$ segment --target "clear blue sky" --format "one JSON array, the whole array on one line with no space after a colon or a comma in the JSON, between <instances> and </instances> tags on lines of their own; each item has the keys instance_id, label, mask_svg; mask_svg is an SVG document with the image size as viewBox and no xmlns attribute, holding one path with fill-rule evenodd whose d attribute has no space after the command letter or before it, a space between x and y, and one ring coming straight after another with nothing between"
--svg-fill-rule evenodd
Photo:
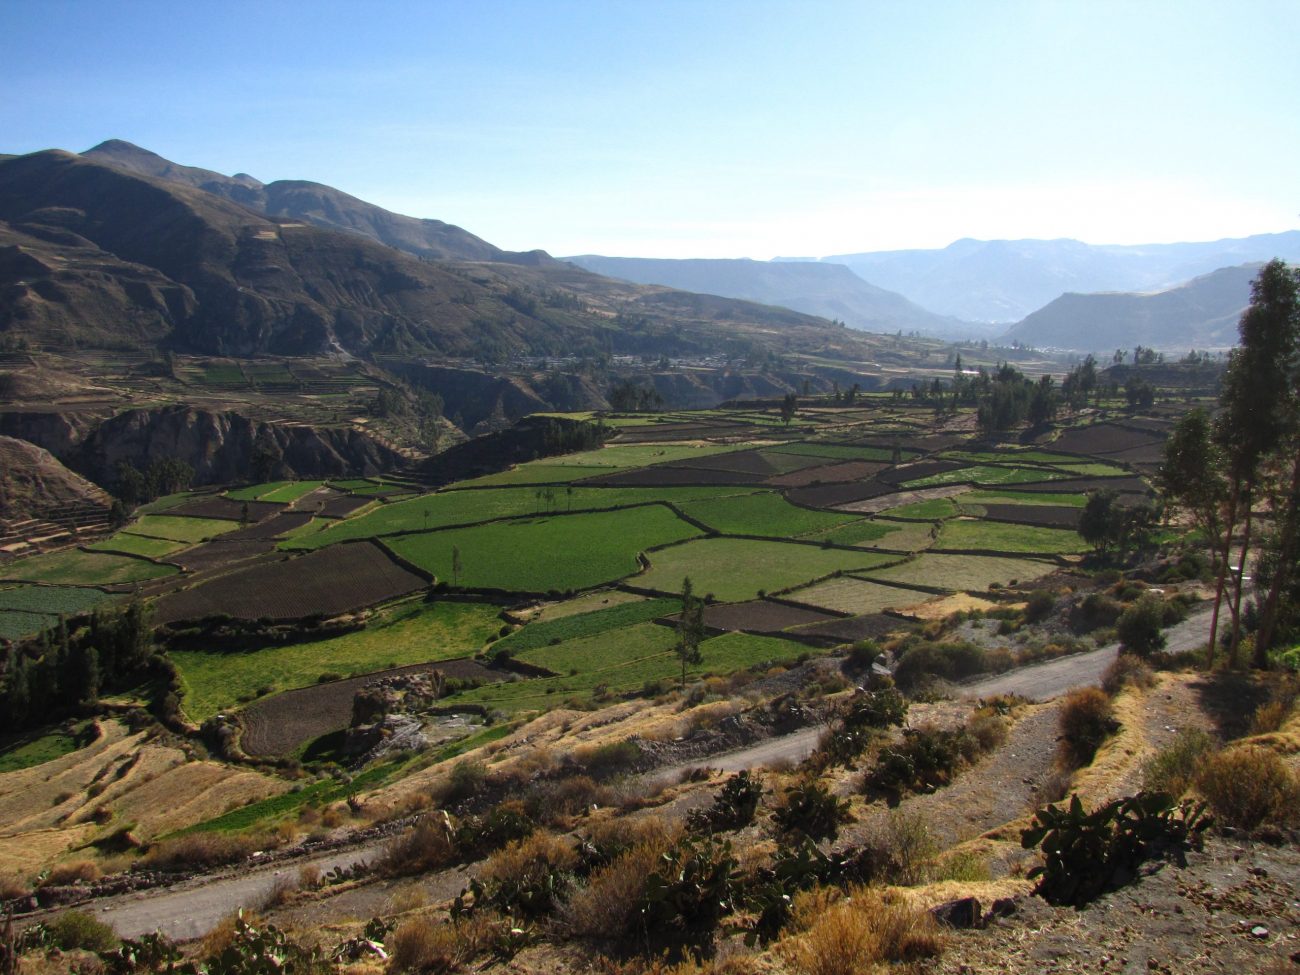
<instances>
[{"instance_id":1,"label":"clear blue sky","mask_svg":"<svg viewBox=\"0 0 1300 975\"><path fill-rule=\"evenodd\" d=\"M1 0L0 22L0 151L83 150L107 138L124 138L182 163L257 177L315 179L400 212L451 221L505 248L652 256L816 255L946 244L959 237L1074 237L1098 244L1202 240L1300 227L1300 2L1230 2L911 2L536 0L532 2L129 2Z\"/></svg>"}]
</instances>

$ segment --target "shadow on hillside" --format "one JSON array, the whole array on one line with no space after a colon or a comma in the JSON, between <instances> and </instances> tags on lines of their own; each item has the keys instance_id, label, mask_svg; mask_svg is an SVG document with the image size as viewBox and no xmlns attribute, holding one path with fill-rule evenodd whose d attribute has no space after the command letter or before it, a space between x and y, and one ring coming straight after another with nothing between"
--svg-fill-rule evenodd
<instances>
[{"instance_id":1,"label":"shadow on hillside","mask_svg":"<svg viewBox=\"0 0 1300 975\"><path fill-rule=\"evenodd\" d=\"M1191 686L1199 698L1201 708L1214 722L1216 732L1223 741L1230 741L1249 733L1255 709L1270 698L1267 686L1250 675L1238 673L1215 673L1196 680Z\"/></svg>"}]
</instances>

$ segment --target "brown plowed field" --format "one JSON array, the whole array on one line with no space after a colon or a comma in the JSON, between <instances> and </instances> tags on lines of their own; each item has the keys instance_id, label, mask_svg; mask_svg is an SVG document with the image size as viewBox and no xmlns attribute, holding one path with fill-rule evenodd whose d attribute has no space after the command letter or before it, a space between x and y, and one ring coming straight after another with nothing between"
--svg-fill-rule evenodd
<instances>
[{"instance_id":1,"label":"brown plowed field","mask_svg":"<svg viewBox=\"0 0 1300 975\"><path fill-rule=\"evenodd\" d=\"M787 498L794 503L811 507L827 508L851 503L895 493L897 489L895 485L882 483L879 479L851 484L824 485L795 488L786 492Z\"/></svg>"},{"instance_id":2,"label":"brown plowed field","mask_svg":"<svg viewBox=\"0 0 1300 975\"><path fill-rule=\"evenodd\" d=\"M916 480L955 470L967 465L957 461L938 460L898 466L879 475L878 479L892 485L897 485L904 482Z\"/></svg>"},{"instance_id":3,"label":"brown plowed field","mask_svg":"<svg viewBox=\"0 0 1300 975\"><path fill-rule=\"evenodd\" d=\"M854 617L842 618L801 626L791 631L800 635L820 637L847 642L854 642L867 639L878 640L895 631L912 628L907 622L884 614L869 614Z\"/></svg>"},{"instance_id":4,"label":"brown plowed field","mask_svg":"<svg viewBox=\"0 0 1300 975\"><path fill-rule=\"evenodd\" d=\"M1098 455L1104 459L1124 463L1143 465L1161 464L1164 459L1164 442L1161 441Z\"/></svg>"},{"instance_id":5,"label":"brown plowed field","mask_svg":"<svg viewBox=\"0 0 1300 975\"><path fill-rule=\"evenodd\" d=\"M1043 505L1020 505L996 503L980 504L986 512L984 516L987 520L1060 528L1073 529L1077 527L1082 512L1082 508L1067 506Z\"/></svg>"},{"instance_id":6,"label":"brown plowed field","mask_svg":"<svg viewBox=\"0 0 1300 975\"><path fill-rule=\"evenodd\" d=\"M275 538L308 523L312 518L311 513L294 511L282 511L279 515L221 536L222 541L237 541Z\"/></svg>"},{"instance_id":7,"label":"brown plowed field","mask_svg":"<svg viewBox=\"0 0 1300 975\"><path fill-rule=\"evenodd\" d=\"M842 463L829 464L806 468L770 478L767 483L779 487L803 487L815 484L834 484L869 480L891 465L882 462L851 461Z\"/></svg>"},{"instance_id":8,"label":"brown plowed field","mask_svg":"<svg viewBox=\"0 0 1300 975\"><path fill-rule=\"evenodd\" d=\"M686 440L721 439L768 439L772 437L772 428L755 426L733 425L662 424L642 427L624 428L614 442L619 444L666 442Z\"/></svg>"},{"instance_id":9,"label":"brown plowed field","mask_svg":"<svg viewBox=\"0 0 1300 975\"><path fill-rule=\"evenodd\" d=\"M758 484L763 482L765 475L732 471L695 469L686 467L652 467L610 474L585 480L584 485L653 487L676 486L724 486Z\"/></svg>"},{"instance_id":10,"label":"brown plowed field","mask_svg":"<svg viewBox=\"0 0 1300 975\"><path fill-rule=\"evenodd\" d=\"M1053 450L1092 455L1119 451L1164 440L1164 436L1158 432L1132 430L1113 424L1097 424L1067 430L1048 446Z\"/></svg>"},{"instance_id":11,"label":"brown plowed field","mask_svg":"<svg viewBox=\"0 0 1300 975\"><path fill-rule=\"evenodd\" d=\"M742 451L718 454L675 461L672 466L680 468L701 469L717 471L729 471L745 473L760 474L765 476L779 473L776 467L765 457L756 450Z\"/></svg>"},{"instance_id":12,"label":"brown plowed field","mask_svg":"<svg viewBox=\"0 0 1300 975\"><path fill-rule=\"evenodd\" d=\"M244 619L294 619L315 615L333 616L423 589L428 583L424 578L396 564L378 544L367 542L334 545L297 558L259 564L218 577L207 583L162 597L157 603L156 618L160 624L222 613Z\"/></svg>"},{"instance_id":13,"label":"brown plowed field","mask_svg":"<svg viewBox=\"0 0 1300 975\"><path fill-rule=\"evenodd\" d=\"M243 520L245 504L247 508L247 517L250 522L258 522L286 509L284 504L256 501L242 502L223 497L212 497L185 503L166 512L171 515L209 518L236 521Z\"/></svg>"},{"instance_id":14,"label":"brown plowed field","mask_svg":"<svg viewBox=\"0 0 1300 975\"><path fill-rule=\"evenodd\" d=\"M371 503L375 499L359 496L341 496L325 502L320 508L318 513L324 517L335 518L344 518Z\"/></svg>"},{"instance_id":15,"label":"brown plowed field","mask_svg":"<svg viewBox=\"0 0 1300 975\"><path fill-rule=\"evenodd\" d=\"M813 610L785 605L767 600L754 600L749 602L706 606L704 616L706 625L711 628L759 633L778 633L792 627L830 621L836 619L834 615Z\"/></svg>"},{"instance_id":16,"label":"brown plowed field","mask_svg":"<svg viewBox=\"0 0 1300 975\"><path fill-rule=\"evenodd\" d=\"M1018 493L1024 492L1037 493L1073 493L1106 490L1112 490L1122 494L1127 493L1147 494L1149 486L1138 477L1119 477L1105 478L1093 477L1017 484L1001 486L1003 490L1013 490Z\"/></svg>"},{"instance_id":17,"label":"brown plowed field","mask_svg":"<svg viewBox=\"0 0 1300 975\"><path fill-rule=\"evenodd\" d=\"M896 444L906 450L912 450L927 453L950 449L967 443L967 437L945 434L936 434L927 436L868 437L856 442L861 445L879 447L890 450Z\"/></svg>"},{"instance_id":18,"label":"brown plowed field","mask_svg":"<svg viewBox=\"0 0 1300 975\"><path fill-rule=\"evenodd\" d=\"M465 658L427 664L414 665L287 691L260 699L239 712L244 729L241 746L246 753L254 756L287 754L319 736L348 727L351 719L353 697L370 681L391 675L439 670L450 679L493 681L505 680L506 676Z\"/></svg>"},{"instance_id":19,"label":"brown plowed field","mask_svg":"<svg viewBox=\"0 0 1300 975\"><path fill-rule=\"evenodd\" d=\"M203 571L250 558L273 551L274 543L270 538L260 539L253 538L236 540L215 540L178 553L167 560L179 565L191 572Z\"/></svg>"}]
</instances>

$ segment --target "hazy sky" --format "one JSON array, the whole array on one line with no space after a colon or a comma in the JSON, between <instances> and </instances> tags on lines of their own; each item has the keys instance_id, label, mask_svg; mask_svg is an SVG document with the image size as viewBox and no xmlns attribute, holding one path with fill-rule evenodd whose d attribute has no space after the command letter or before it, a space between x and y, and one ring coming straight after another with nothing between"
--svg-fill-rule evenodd
<instances>
[{"instance_id":1,"label":"hazy sky","mask_svg":"<svg viewBox=\"0 0 1300 975\"><path fill-rule=\"evenodd\" d=\"M222 171L321 181L399 212L452 221L504 248L667 257L818 255L947 244L958 238L1073 237L1097 244L1204 240L1300 227L1300 0L1215 2L828 2L557 0L526 2L132 2L0 0L0 152L87 148L107 138L125 138L178 162Z\"/></svg>"}]
</instances>

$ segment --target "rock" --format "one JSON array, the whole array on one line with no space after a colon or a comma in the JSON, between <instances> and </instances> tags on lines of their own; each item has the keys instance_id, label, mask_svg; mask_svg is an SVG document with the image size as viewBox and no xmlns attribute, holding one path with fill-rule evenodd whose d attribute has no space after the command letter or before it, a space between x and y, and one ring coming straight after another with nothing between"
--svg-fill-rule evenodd
<instances>
[{"instance_id":1,"label":"rock","mask_svg":"<svg viewBox=\"0 0 1300 975\"><path fill-rule=\"evenodd\" d=\"M1269 937L1269 929L1262 925L1255 925L1250 930L1251 936L1258 939L1263 939Z\"/></svg>"},{"instance_id":2,"label":"rock","mask_svg":"<svg viewBox=\"0 0 1300 975\"><path fill-rule=\"evenodd\" d=\"M931 909L931 914L940 922L954 928L965 929L980 927L982 919L982 908L979 900L974 897L967 897L936 906Z\"/></svg>"},{"instance_id":3,"label":"rock","mask_svg":"<svg viewBox=\"0 0 1300 975\"><path fill-rule=\"evenodd\" d=\"M1015 915L1019 908L1018 903L1015 898L1008 897L1006 898L1000 898L994 901L989 912L991 916L1000 917L1009 917Z\"/></svg>"}]
</instances>

